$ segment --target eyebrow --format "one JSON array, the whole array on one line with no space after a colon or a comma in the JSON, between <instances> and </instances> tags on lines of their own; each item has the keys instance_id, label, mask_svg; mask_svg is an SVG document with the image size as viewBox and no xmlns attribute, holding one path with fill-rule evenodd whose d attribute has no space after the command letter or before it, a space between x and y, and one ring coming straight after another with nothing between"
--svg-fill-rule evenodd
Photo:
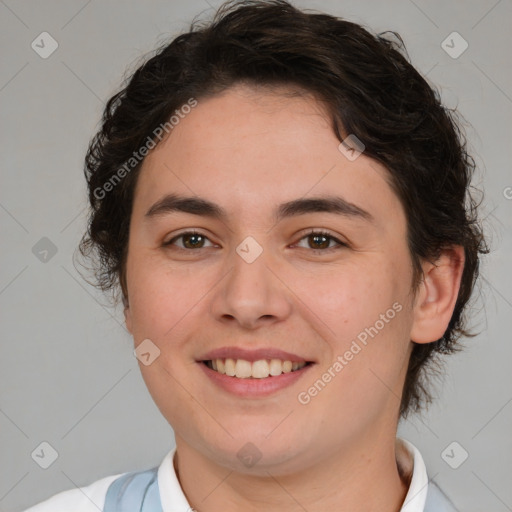
<instances>
[{"instance_id":1,"label":"eyebrow","mask_svg":"<svg viewBox=\"0 0 512 512\"><path fill-rule=\"evenodd\" d=\"M339 196L328 195L309 198L301 198L280 204L273 212L274 221L278 222L283 219L311 213L331 213L350 218L360 219L372 223L376 221L369 212ZM227 223L228 219L228 213L223 207L206 199L195 196L182 196L175 194L168 194L152 205L145 214L145 218L152 218L166 215L175 212L180 212L212 218Z\"/></svg>"}]
</instances>

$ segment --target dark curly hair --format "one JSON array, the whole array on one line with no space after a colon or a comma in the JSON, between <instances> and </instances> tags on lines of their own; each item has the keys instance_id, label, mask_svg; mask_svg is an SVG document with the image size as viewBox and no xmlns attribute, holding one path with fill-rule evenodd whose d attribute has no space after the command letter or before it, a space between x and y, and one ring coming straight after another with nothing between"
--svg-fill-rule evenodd
<instances>
[{"instance_id":1,"label":"dark curly hair","mask_svg":"<svg viewBox=\"0 0 512 512\"><path fill-rule=\"evenodd\" d=\"M134 72L122 89L107 101L100 129L91 142L86 156L85 173L89 189L90 211L88 228L80 243L80 253L94 262L95 282L102 290L114 292L116 303L120 292L126 306L125 263L134 190L143 160L132 162L134 153L149 140L156 146L155 128L169 122L170 117L191 99L211 97L237 84L265 87L283 86L312 95L325 105L330 116L333 130L340 141L353 133L365 144L365 154L383 164L389 171L389 182L403 205L408 223L408 242L414 270L412 292L416 291L422 279L421 261L435 261L444 248L457 244L464 248L465 264L457 301L449 324L442 338L432 343L414 345L401 400L400 415L404 417L431 401L426 370L436 367L437 355L457 351L460 336L473 336L467 331L464 313L478 274L480 254L489 253L477 214L478 205L469 191L475 164L466 147L466 141L455 112L443 107L438 91L429 85L410 63L401 38L394 31L373 35L360 25L323 13L300 11L285 0L229 1L222 5L211 22L192 21L189 31L164 44Z\"/></svg>"}]
</instances>

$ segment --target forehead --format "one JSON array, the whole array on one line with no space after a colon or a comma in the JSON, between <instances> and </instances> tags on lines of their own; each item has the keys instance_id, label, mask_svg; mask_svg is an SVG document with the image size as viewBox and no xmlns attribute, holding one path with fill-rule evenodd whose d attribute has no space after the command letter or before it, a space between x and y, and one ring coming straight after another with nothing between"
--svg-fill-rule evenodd
<instances>
[{"instance_id":1,"label":"forehead","mask_svg":"<svg viewBox=\"0 0 512 512\"><path fill-rule=\"evenodd\" d=\"M226 210L238 214L242 211L263 212L272 205L302 197L336 193L368 210L378 219L383 212L400 214L401 206L397 197L389 185L389 173L382 165L363 154L351 162L337 149L340 143L333 131L329 115L322 104L309 95L292 97L284 91L268 91L241 86L230 88L220 95L201 100L172 130L169 137L159 144L145 159L137 186L136 203L146 205L157 200L162 194L174 192L203 197L226 206Z\"/></svg>"}]
</instances>

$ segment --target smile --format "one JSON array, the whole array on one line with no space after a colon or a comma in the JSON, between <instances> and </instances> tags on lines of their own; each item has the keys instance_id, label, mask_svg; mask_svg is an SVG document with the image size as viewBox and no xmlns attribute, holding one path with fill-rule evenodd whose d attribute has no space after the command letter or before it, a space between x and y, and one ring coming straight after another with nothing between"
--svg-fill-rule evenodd
<instances>
[{"instance_id":1,"label":"smile","mask_svg":"<svg viewBox=\"0 0 512 512\"><path fill-rule=\"evenodd\" d=\"M290 373L301 369L309 363L304 361L300 362L292 362L291 360L269 359L261 359L252 362L244 359L220 358L202 361L206 366L220 374L241 379L262 379L270 377L276 377L282 374Z\"/></svg>"}]
</instances>

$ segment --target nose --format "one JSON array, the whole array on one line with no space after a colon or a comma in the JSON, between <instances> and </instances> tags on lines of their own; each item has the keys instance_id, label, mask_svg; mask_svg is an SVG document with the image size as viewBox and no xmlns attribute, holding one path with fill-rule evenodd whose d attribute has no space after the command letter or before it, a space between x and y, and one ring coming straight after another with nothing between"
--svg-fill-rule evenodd
<instances>
[{"instance_id":1,"label":"nose","mask_svg":"<svg viewBox=\"0 0 512 512\"><path fill-rule=\"evenodd\" d=\"M263 325L267 326L274 322L282 321L289 316L292 308L291 295L279 272L269 266L270 262L264 251L253 261L246 260L235 251L229 261L230 269L218 287L216 287L212 298L211 311L216 320L228 324L236 324L240 327L253 330Z\"/></svg>"}]
</instances>

